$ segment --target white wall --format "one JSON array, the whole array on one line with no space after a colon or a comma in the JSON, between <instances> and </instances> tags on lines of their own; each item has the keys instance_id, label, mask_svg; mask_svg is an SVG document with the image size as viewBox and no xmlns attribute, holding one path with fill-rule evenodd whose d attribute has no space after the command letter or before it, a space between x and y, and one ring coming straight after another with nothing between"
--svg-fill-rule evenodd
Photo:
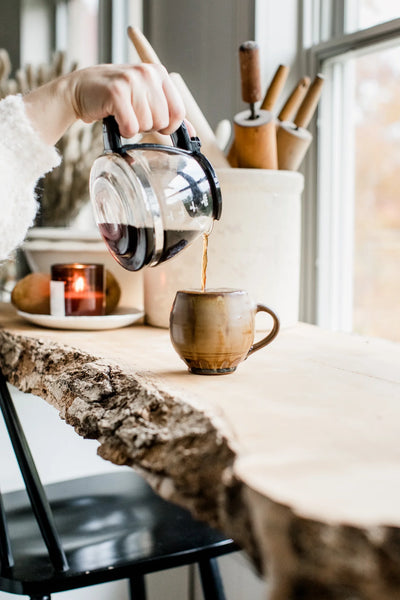
<instances>
[{"instance_id":1,"label":"white wall","mask_svg":"<svg viewBox=\"0 0 400 600\"><path fill-rule=\"evenodd\" d=\"M221 119L232 119L237 112L246 108L242 100L239 73L238 49L241 42L254 38L254 0L170 0L163 2L156 0L146 0L143 6L144 10L143 20L145 32L161 60L171 72L175 71L180 73L213 129Z\"/></svg>"},{"instance_id":2,"label":"white wall","mask_svg":"<svg viewBox=\"0 0 400 600\"><path fill-rule=\"evenodd\" d=\"M250 39L256 39L260 47L262 89L265 90L279 64L287 64L291 69L285 90L285 95L302 75L298 57L300 4L298 0L220 0L169 0L165 3L154 0L148 0L144 6L144 24L146 33L161 59L171 71L179 71L184 78L201 109L213 127L223 118L232 119L237 112L245 108L241 95L238 52L239 44Z\"/></svg>"},{"instance_id":3,"label":"white wall","mask_svg":"<svg viewBox=\"0 0 400 600\"><path fill-rule=\"evenodd\" d=\"M301 29L300 16L300 0L256 0L255 11L255 37L260 47L261 76L263 85L261 89L266 90L278 66L284 64L290 67L289 75L281 98L277 105L278 109L282 106L286 97L299 79L307 73L302 73L302 66L299 53Z\"/></svg>"}]
</instances>

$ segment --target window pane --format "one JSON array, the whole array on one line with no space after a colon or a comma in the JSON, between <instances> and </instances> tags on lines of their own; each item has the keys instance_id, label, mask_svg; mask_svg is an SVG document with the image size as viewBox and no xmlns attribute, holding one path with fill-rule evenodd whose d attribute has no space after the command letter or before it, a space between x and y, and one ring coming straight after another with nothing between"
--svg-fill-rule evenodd
<instances>
[{"instance_id":1,"label":"window pane","mask_svg":"<svg viewBox=\"0 0 400 600\"><path fill-rule=\"evenodd\" d=\"M355 164L355 237L354 260L354 330L359 333L400 341L400 102L400 47L361 56L355 60L356 85Z\"/></svg>"},{"instance_id":2,"label":"window pane","mask_svg":"<svg viewBox=\"0 0 400 600\"><path fill-rule=\"evenodd\" d=\"M37 65L48 62L51 52L51 27L52 23L51 16L51 7L47 0L23 0L21 7L21 67L27 64ZM18 68L20 65L13 65Z\"/></svg>"},{"instance_id":3,"label":"window pane","mask_svg":"<svg viewBox=\"0 0 400 600\"><path fill-rule=\"evenodd\" d=\"M98 63L98 24L99 0L59 0L57 4L56 19L56 49L66 52L68 63L78 63L79 68Z\"/></svg>"},{"instance_id":4,"label":"window pane","mask_svg":"<svg viewBox=\"0 0 400 600\"><path fill-rule=\"evenodd\" d=\"M72 61L77 61L80 67L96 64L98 55L98 0L70 0L68 4L68 55Z\"/></svg>"},{"instance_id":5,"label":"window pane","mask_svg":"<svg viewBox=\"0 0 400 600\"><path fill-rule=\"evenodd\" d=\"M399 0L347 0L350 11L351 11L356 3L356 14L349 18L353 21L351 29L362 29L377 25L384 22L399 18L400 16L400 4Z\"/></svg>"},{"instance_id":6,"label":"window pane","mask_svg":"<svg viewBox=\"0 0 400 600\"><path fill-rule=\"evenodd\" d=\"M76 62L81 67L98 63L98 22L99 0L58 0L55 4L54 0L23 0L21 15L21 65L30 64L37 65L50 62L54 48L66 53L67 67ZM54 12L54 3L57 8Z\"/></svg>"}]
</instances>

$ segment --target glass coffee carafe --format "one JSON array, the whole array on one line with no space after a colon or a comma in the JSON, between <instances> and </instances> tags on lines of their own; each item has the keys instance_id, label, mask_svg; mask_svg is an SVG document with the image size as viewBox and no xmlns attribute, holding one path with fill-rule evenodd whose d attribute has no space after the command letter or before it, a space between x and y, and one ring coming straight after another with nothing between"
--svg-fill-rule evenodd
<instances>
[{"instance_id":1,"label":"glass coffee carafe","mask_svg":"<svg viewBox=\"0 0 400 600\"><path fill-rule=\"evenodd\" d=\"M103 123L103 132L105 153L94 161L90 177L90 193L96 221L104 241L114 258L126 269L136 271L148 265L154 266L173 257L200 236L211 231L215 219L220 219L222 204L220 186L213 167L201 152L199 138L190 138L184 124L171 136L174 146L151 144L132 144L122 145L117 124L113 117L108 117Z\"/></svg>"}]
</instances>

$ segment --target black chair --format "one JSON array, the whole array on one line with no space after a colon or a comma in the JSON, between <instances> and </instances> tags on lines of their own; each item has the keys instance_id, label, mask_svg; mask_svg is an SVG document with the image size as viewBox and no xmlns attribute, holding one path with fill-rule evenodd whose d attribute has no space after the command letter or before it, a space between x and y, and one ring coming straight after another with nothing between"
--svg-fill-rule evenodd
<instances>
[{"instance_id":1,"label":"black chair","mask_svg":"<svg viewBox=\"0 0 400 600\"><path fill-rule=\"evenodd\" d=\"M132 600L146 600L145 575L183 565L198 563L205 600L221 600L225 598L216 557L239 550L233 541L206 525L193 519L189 512L161 499L138 474L128 470L83 478L42 486L29 447L3 375L0 370L0 406L25 484L25 489L0 496L0 590L16 594L27 595L34 600L48 600L51 593L124 579L128 580Z\"/></svg>"}]
</instances>

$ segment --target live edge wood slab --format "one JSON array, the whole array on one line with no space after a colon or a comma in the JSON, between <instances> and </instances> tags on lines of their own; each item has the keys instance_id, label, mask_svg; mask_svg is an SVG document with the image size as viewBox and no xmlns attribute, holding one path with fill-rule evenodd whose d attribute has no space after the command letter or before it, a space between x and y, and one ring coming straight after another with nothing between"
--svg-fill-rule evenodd
<instances>
[{"instance_id":1,"label":"live edge wood slab","mask_svg":"<svg viewBox=\"0 0 400 600\"><path fill-rule=\"evenodd\" d=\"M243 362L235 374L217 377L190 375L173 350L166 330L138 325L111 331L84 332L43 329L27 324L7 305L0 306L0 363L9 381L21 390L39 395L59 409L61 417L82 436L98 439L100 456L115 463L129 465L141 471L160 494L189 508L194 514L227 532L246 550L268 581L269 600L394 600L400 597L400 344L323 331L315 327L301 324L282 331L275 342Z\"/></svg>"}]
</instances>

